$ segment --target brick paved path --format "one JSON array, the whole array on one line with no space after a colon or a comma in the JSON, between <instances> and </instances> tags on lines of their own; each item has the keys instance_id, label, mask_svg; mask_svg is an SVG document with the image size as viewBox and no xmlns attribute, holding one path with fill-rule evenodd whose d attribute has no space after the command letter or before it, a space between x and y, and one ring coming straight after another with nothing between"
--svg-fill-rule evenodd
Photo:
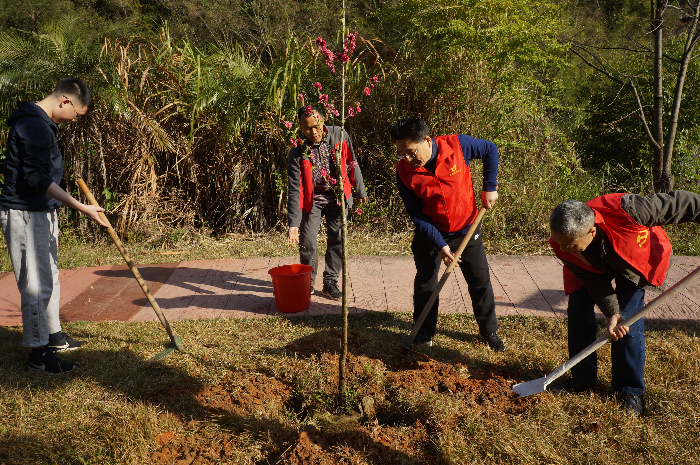
<instances>
[{"instance_id":1,"label":"brick paved path","mask_svg":"<svg viewBox=\"0 0 700 465\"><path fill-rule=\"evenodd\" d=\"M280 314L275 305L268 269L297 262L295 256L228 260L199 261L137 266L169 321L197 318L242 318L293 315L315 315L341 312L340 304L314 294L309 310L294 314ZM135 321L156 320L155 314L126 265L61 270L61 321L104 320ZM498 315L525 315L551 317L565 317L566 299L563 293L561 263L556 257L534 256L489 256ZM415 270L411 256L383 257L349 257L350 312L381 311L412 312L412 283ZM649 319L700 321L700 279L672 300L650 314ZM456 270L442 289L440 307L442 313L471 313L471 303L461 271ZM19 297L13 273L0 274L0 326L21 325ZM674 283L700 265L700 257L675 257L669 276L669 284ZM320 291L322 270L319 270L316 289ZM647 293L647 300L653 299L657 294Z\"/></svg>"}]
</instances>

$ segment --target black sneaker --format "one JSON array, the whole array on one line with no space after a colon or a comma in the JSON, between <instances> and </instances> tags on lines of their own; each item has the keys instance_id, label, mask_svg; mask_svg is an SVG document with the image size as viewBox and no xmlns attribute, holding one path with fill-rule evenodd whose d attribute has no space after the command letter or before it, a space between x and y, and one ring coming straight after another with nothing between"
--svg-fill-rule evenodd
<instances>
[{"instance_id":1,"label":"black sneaker","mask_svg":"<svg viewBox=\"0 0 700 465\"><path fill-rule=\"evenodd\" d=\"M75 368L75 364L61 359L56 356L54 351L48 349L40 356L35 358L30 356L27 363L27 368L30 370L45 374L51 376L71 371Z\"/></svg>"},{"instance_id":2,"label":"black sneaker","mask_svg":"<svg viewBox=\"0 0 700 465\"><path fill-rule=\"evenodd\" d=\"M418 346L432 347L433 343L432 342L432 338L424 336L421 336L421 334L418 334L413 341L413 345Z\"/></svg>"},{"instance_id":3,"label":"black sneaker","mask_svg":"<svg viewBox=\"0 0 700 465\"><path fill-rule=\"evenodd\" d=\"M505 352L505 345L496 333L497 332L489 332L482 334L482 337L486 343L486 345L496 352Z\"/></svg>"},{"instance_id":4,"label":"black sneaker","mask_svg":"<svg viewBox=\"0 0 700 465\"><path fill-rule=\"evenodd\" d=\"M79 341L72 338L62 333L63 337L58 343L53 344L49 343L47 346L48 349L54 352L69 351L77 349L81 347L87 343L84 341Z\"/></svg>"},{"instance_id":5,"label":"black sneaker","mask_svg":"<svg viewBox=\"0 0 700 465\"><path fill-rule=\"evenodd\" d=\"M642 416L644 409L644 395L639 395L627 394L623 404L623 410L626 412L636 416Z\"/></svg>"},{"instance_id":6,"label":"black sneaker","mask_svg":"<svg viewBox=\"0 0 700 465\"><path fill-rule=\"evenodd\" d=\"M335 283L324 283L322 294L332 300L338 301L342 299L342 293L339 289Z\"/></svg>"}]
</instances>

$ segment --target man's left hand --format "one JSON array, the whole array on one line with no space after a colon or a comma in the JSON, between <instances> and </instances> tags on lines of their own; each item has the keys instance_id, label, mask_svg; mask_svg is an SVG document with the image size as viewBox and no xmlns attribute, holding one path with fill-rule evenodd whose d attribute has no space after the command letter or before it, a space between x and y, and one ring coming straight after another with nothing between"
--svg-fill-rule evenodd
<instances>
[{"instance_id":1,"label":"man's left hand","mask_svg":"<svg viewBox=\"0 0 700 465\"><path fill-rule=\"evenodd\" d=\"M615 331L615 327L619 324L623 323L625 319L620 314L616 314L606 319L607 327L607 333L615 342L629 332L629 327L621 325Z\"/></svg>"},{"instance_id":2,"label":"man's left hand","mask_svg":"<svg viewBox=\"0 0 700 465\"><path fill-rule=\"evenodd\" d=\"M365 197L359 198L359 202L362 204L366 204L368 202L368 198L366 195Z\"/></svg>"},{"instance_id":3,"label":"man's left hand","mask_svg":"<svg viewBox=\"0 0 700 465\"><path fill-rule=\"evenodd\" d=\"M495 204L498 198L498 191L482 191L481 196L482 205L487 209L491 209Z\"/></svg>"}]
</instances>

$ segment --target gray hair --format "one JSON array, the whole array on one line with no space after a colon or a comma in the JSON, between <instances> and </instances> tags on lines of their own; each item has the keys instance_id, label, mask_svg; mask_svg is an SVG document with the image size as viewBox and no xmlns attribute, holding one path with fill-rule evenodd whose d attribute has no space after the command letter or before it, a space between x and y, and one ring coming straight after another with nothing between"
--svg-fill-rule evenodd
<instances>
[{"instance_id":1,"label":"gray hair","mask_svg":"<svg viewBox=\"0 0 700 465\"><path fill-rule=\"evenodd\" d=\"M593 211L589 206L582 202L574 200L568 200L557 205L551 213L549 222L551 230L571 238L577 239L586 234L595 223L595 215Z\"/></svg>"}]
</instances>

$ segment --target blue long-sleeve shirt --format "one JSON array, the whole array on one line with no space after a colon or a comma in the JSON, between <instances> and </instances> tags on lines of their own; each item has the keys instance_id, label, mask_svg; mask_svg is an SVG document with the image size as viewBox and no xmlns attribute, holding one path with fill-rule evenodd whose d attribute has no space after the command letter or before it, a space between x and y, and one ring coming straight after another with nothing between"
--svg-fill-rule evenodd
<instances>
[{"instance_id":1,"label":"blue long-sleeve shirt","mask_svg":"<svg viewBox=\"0 0 700 465\"><path fill-rule=\"evenodd\" d=\"M461 147L465 162L468 166L471 159L483 159L483 191L489 192L497 190L497 180L499 156L497 146L492 142L483 139L479 139L466 135L457 135ZM464 229L450 233L442 233L435 227L428 216L423 213L423 200L414 192L403 184L397 172L396 181L400 195L406 207L407 213L416 226L417 232L430 238L440 250L448 244L442 236L465 235L470 225L467 225ZM430 159L423 167L434 173L435 171L438 149L436 141L432 138L432 155ZM475 202L480 202L477 197Z\"/></svg>"}]
</instances>

